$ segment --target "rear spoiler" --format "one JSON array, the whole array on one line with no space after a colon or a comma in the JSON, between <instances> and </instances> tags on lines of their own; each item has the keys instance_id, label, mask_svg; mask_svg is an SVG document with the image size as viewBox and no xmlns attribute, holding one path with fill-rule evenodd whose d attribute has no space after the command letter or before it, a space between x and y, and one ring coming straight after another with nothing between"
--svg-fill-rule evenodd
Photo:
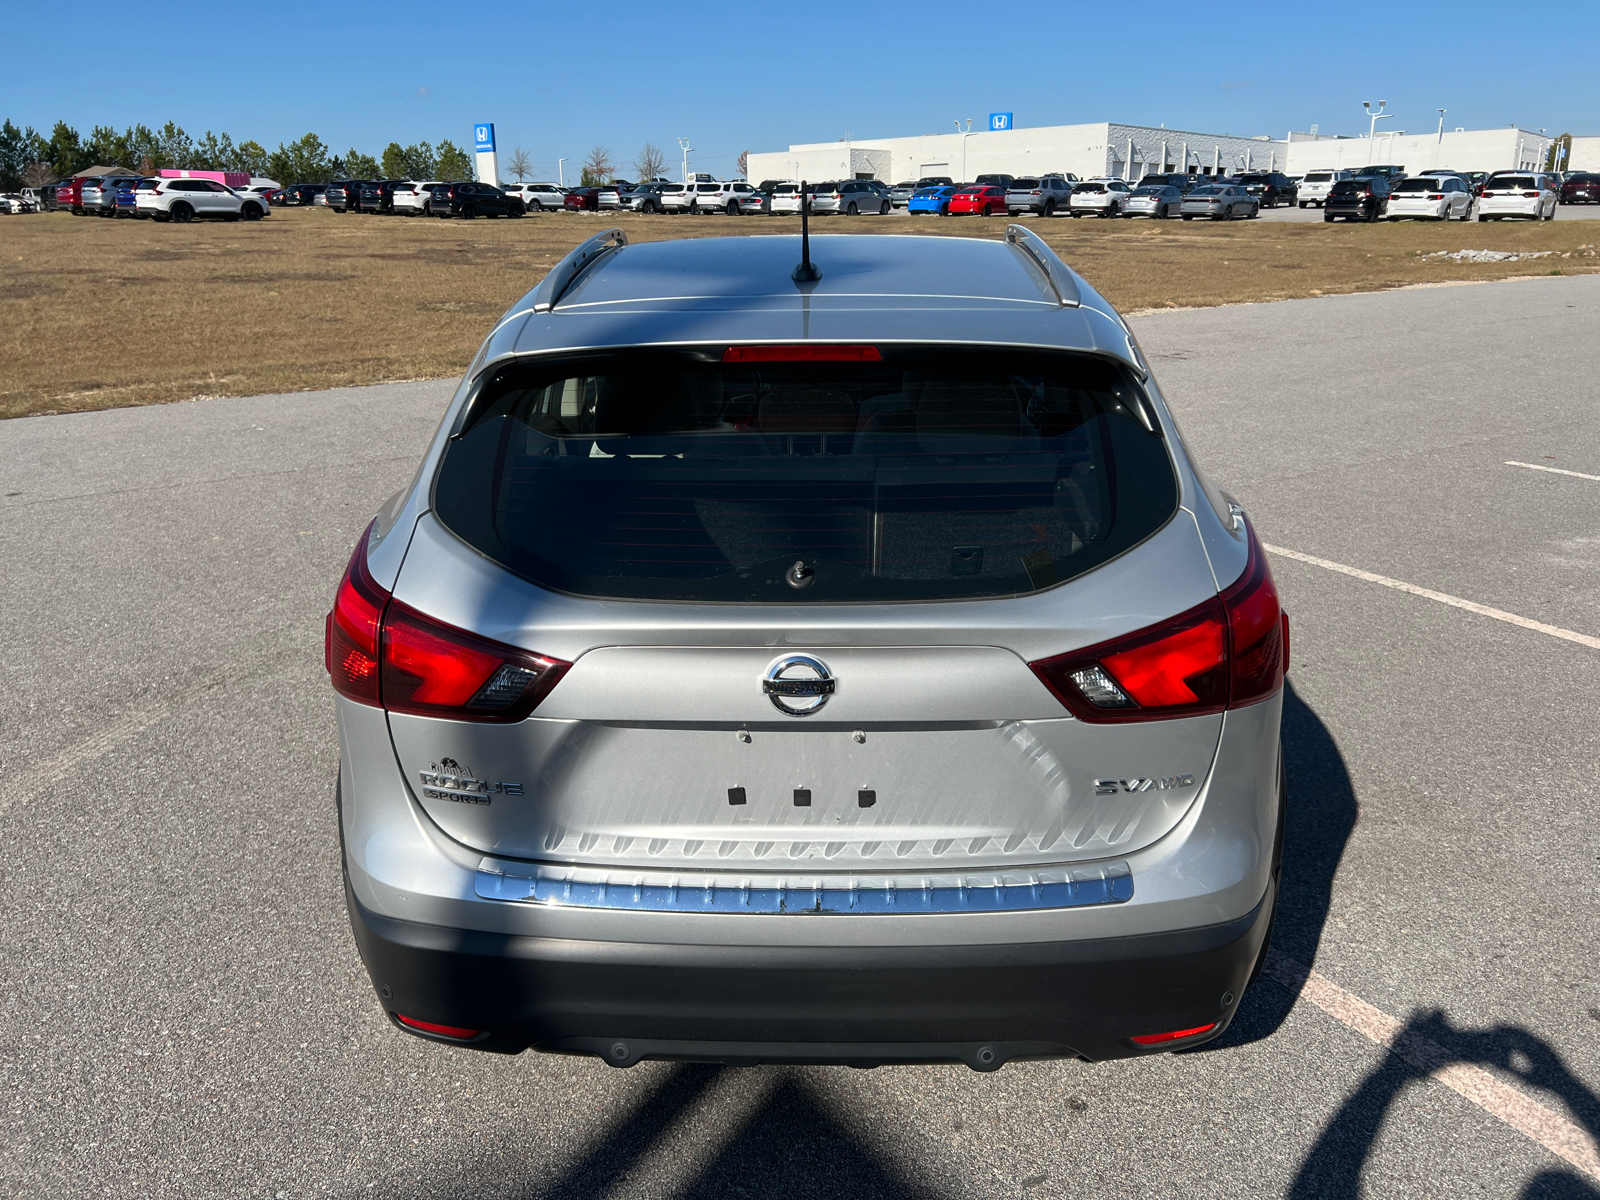
<instances>
[{"instance_id":1,"label":"rear spoiler","mask_svg":"<svg viewBox=\"0 0 1600 1200\"><path fill-rule=\"evenodd\" d=\"M613 228L595 235L581 244L551 270L536 290L532 307L535 313L549 313L584 272L606 255L627 245L629 241L621 228Z\"/></svg>"},{"instance_id":2,"label":"rear spoiler","mask_svg":"<svg viewBox=\"0 0 1600 1200\"><path fill-rule=\"evenodd\" d=\"M1075 277L1069 268L1039 236L1021 225L1013 224L1007 226L1004 237L1007 243L1028 257L1046 276L1062 307L1081 307L1081 298Z\"/></svg>"}]
</instances>

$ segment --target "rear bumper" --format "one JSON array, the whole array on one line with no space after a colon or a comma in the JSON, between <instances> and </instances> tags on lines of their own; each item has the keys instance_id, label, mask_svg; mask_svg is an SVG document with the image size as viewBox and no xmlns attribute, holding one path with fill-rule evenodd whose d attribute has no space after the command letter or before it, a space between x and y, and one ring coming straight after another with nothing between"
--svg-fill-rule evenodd
<instances>
[{"instance_id":1,"label":"rear bumper","mask_svg":"<svg viewBox=\"0 0 1600 1200\"><path fill-rule=\"evenodd\" d=\"M1276 898L1274 884L1253 910L1234 921L1197 929L1069 942L932 946L718 946L596 942L454 929L381 915L363 906L346 882L346 900L360 953L386 1012L439 1025L486 1031L472 1040L435 1039L506 1054L528 1049L597 1055L620 1067L648 1058L727 1062L814 1062L871 1065L886 1062L958 1061L988 1071L1013 1059L1076 1056L1095 1061L1164 1052L1209 1041L1227 1028L1263 948ZM1130 1042L1132 1036L1209 1026L1205 1034L1147 1049Z\"/></svg>"}]
</instances>

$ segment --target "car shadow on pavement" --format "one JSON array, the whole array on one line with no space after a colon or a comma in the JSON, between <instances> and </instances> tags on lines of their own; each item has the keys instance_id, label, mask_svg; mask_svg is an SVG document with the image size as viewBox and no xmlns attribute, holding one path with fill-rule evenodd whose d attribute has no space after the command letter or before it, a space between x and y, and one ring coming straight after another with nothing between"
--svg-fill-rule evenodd
<instances>
[{"instance_id":1,"label":"car shadow on pavement","mask_svg":"<svg viewBox=\"0 0 1600 1200\"><path fill-rule=\"evenodd\" d=\"M1299 697L1292 683L1285 683L1282 732L1288 787L1288 803L1278 905L1270 945L1298 963L1313 966L1330 907L1333 879L1359 815L1359 806L1346 764L1328 728L1316 712ZM1201 1054L1244 1045L1273 1035L1288 1016L1298 996L1264 977L1248 989L1228 1030L1218 1039L1187 1053Z\"/></svg>"},{"instance_id":2,"label":"car shadow on pavement","mask_svg":"<svg viewBox=\"0 0 1600 1200\"><path fill-rule=\"evenodd\" d=\"M675 1179L671 1163L675 1145L693 1146L696 1131L683 1123L733 1069L714 1065L686 1064L674 1066L654 1088L644 1093L579 1160L552 1177L508 1194L502 1172L485 1164L483 1178L448 1184L425 1196L514 1196L522 1200L592 1200L639 1188L640 1176L667 1177L652 1188L652 1195L669 1191L690 1200L760 1196L826 1200L923 1200L937 1195L876 1155L842 1119L823 1110L802 1083L784 1071L740 1119L736 1131L722 1140L722 1146L686 1180Z\"/></svg>"},{"instance_id":3,"label":"car shadow on pavement","mask_svg":"<svg viewBox=\"0 0 1600 1200\"><path fill-rule=\"evenodd\" d=\"M1521 1027L1501 1026L1479 1031L1456 1028L1440 1010L1413 1014L1396 1044L1425 1045L1433 1071L1454 1062L1499 1068L1525 1087L1518 1089L1543 1102L1551 1096L1562 1102L1552 1107L1565 1113L1593 1139L1600 1138L1600 1097L1572 1073L1560 1055L1546 1042ZM1361 1175L1390 1109L1408 1085L1427 1079L1430 1071L1398 1054L1388 1054L1347 1098L1327 1125L1306 1157L1288 1193L1290 1200L1351 1200L1363 1194ZM1600 1200L1600 1189L1575 1170L1555 1169L1540 1172L1522 1190L1519 1200Z\"/></svg>"}]
</instances>

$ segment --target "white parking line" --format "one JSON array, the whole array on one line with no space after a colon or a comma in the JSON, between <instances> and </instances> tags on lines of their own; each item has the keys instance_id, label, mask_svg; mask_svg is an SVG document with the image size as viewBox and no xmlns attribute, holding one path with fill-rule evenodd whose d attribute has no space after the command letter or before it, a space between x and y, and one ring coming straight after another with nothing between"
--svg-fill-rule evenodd
<instances>
[{"instance_id":1,"label":"white parking line","mask_svg":"<svg viewBox=\"0 0 1600 1200\"><path fill-rule=\"evenodd\" d=\"M1600 650L1600 638L1568 630L1395 579L1300 552L1263 543L1267 552L1348 575L1352 577L1439 602L1531 630Z\"/></svg>"},{"instance_id":2,"label":"white parking line","mask_svg":"<svg viewBox=\"0 0 1600 1200\"><path fill-rule=\"evenodd\" d=\"M1503 465L1508 465L1595 481L1600 481L1600 475L1589 474L1538 464L1526 463L1510 460L1506 460Z\"/></svg>"},{"instance_id":3,"label":"white parking line","mask_svg":"<svg viewBox=\"0 0 1600 1200\"><path fill-rule=\"evenodd\" d=\"M1591 1177L1600 1179L1600 1149L1586 1130L1479 1067L1462 1062L1435 1041L1406 1031L1403 1023L1302 964L1274 950L1269 950L1263 974L1451 1089Z\"/></svg>"}]
</instances>

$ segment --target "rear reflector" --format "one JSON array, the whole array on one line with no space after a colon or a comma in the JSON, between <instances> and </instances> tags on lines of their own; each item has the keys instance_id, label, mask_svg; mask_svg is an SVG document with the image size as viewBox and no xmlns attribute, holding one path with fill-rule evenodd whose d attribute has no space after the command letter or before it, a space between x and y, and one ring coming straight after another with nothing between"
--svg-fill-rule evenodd
<instances>
[{"instance_id":1,"label":"rear reflector","mask_svg":"<svg viewBox=\"0 0 1600 1200\"><path fill-rule=\"evenodd\" d=\"M1137 1036L1129 1039L1136 1045L1145 1046L1157 1045L1200 1035L1214 1030L1219 1022L1214 1022L1203 1026L1187 1029L1155 1034Z\"/></svg>"},{"instance_id":2,"label":"rear reflector","mask_svg":"<svg viewBox=\"0 0 1600 1200\"><path fill-rule=\"evenodd\" d=\"M345 698L397 712L481 722L508 723L525 719L568 671L570 663L499 643L450 626L397 601L374 581L368 569L366 551L371 525L357 544L325 623L325 664L335 690Z\"/></svg>"},{"instance_id":3,"label":"rear reflector","mask_svg":"<svg viewBox=\"0 0 1600 1200\"><path fill-rule=\"evenodd\" d=\"M724 353L722 362L881 362L881 356L877 347L869 345L804 345L730 346Z\"/></svg>"},{"instance_id":4,"label":"rear reflector","mask_svg":"<svg viewBox=\"0 0 1600 1200\"><path fill-rule=\"evenodd\" d=\"M478 1036L483 1031L423 1021L400 1014L396 1014L397 1019L405 1026L441 1036L464 1040Z\"/></svg>"},{"instance_id":5,"label":"rear reflector","mask_svg":"<svg viewBox=\"0 0 1600 1200\"><path fill-rule=\"evenodd\" d=\"M1249 551L1246 568L1240 579L1219 595L1183 613L1112 641L1030 664L1032 670L1070 712L1089 723L1111 723L1202 715L1263 700L1278 691L1286 669L1288 628L1262 548L1252 528L1247 527Z\"/></svg>"}]
</instances>

